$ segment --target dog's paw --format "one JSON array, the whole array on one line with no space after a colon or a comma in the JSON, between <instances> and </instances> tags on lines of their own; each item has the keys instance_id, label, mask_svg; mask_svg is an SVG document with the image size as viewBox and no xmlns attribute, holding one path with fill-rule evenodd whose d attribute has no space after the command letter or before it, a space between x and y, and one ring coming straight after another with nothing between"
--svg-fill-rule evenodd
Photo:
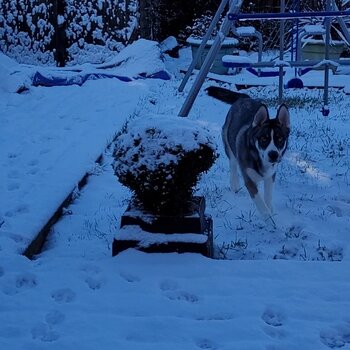
<instances>
[{"instance_id":1,"label":"dog's paw","mask_svg":"<svg viewBox=\"0 0 350 350\"><path fill-rule=\"evenodd\" d=\"M274 217L271 215L264 215L260 213L260 215L256 215L256 217L254 221L254 225L260 229L264 229L270 231L274 231L277 227Z\"/></svg>"},{"instance_id":2,"label":"dog's paw","mask_svg":"<svg viewBox=\"0 0 350 350\"><path fill-rule=\"evenodd\" d=\"M277 227L277 226L273 217L271 214L266 214L265 216L264 214L264 219L265 223L271 227L271 228L276 229Z\"/></svg>"},{"instance_id":3,"label":"dog's paw","mask_svg":"<svg viewBox=\"0 0 350 350\"><path fill-rule=\"evenodd\" d=\"M243 188L244 187L233 188L231 185L230 190L236 194L240 193Z\"/></svg>"},{"instance_id":4,"label":"dog's paw","mask_svg":"<svg viewBox=\"0 0 350 350\"><path fill-rule=\"evenodd\" d=\"M273 207L272 204L267 204L267 206L270 211L271 215L274 213Z\"/></svg>"},{"instance_id":5,"label":"dog's paw","mask_svg":"<svg viewBox=\"0 0 350 350\"><path fill-rule=\"evenodd\" d=\"M233 192L237 193L240 189L240 185L239 178L237 174L232 174L231 172L230 177L230 187Z\"/></svg>"},{"instance_id":6,"label":"dog's paw","mask_svg":"<svg viewBox=\"0 0 350 350\"><path fill-rule=\"evenodd\" d=\"M237 182L232 182L231 180L230 185L231 192L232 190L234 193L238 193L241 189L239 182L235 183Z\"/></svg>"}]
</instances>

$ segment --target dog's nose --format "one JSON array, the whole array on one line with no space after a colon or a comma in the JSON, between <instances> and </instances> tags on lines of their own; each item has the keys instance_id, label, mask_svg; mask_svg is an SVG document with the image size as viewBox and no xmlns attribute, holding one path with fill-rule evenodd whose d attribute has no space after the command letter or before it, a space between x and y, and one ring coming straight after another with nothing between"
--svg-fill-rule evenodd
<instances>
[{"instance_id":1,"label":"dog's nose","mask_svg":"<svg viewBox=\"0 0 350 350\"><path fill-rule=\"evenodd\" d=\"M279 157L279 155L277 151L269 151L268 155L269 157L270 162L273 163L277 162Z\"/></svg>"}]
</instances>

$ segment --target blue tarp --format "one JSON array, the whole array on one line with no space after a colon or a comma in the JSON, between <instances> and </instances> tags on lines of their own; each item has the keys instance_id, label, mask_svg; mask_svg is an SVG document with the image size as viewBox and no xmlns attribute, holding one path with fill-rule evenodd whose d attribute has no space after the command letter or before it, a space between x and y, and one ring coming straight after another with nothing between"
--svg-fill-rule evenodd
<instances>
[{"instance_id":1,"label":"blue tarp","mask_svg":"<svg viewBox=\"0 0 350 350\"><path fill-rule=\"evenodd\" d=\"M32 82L32 86L43 86L50 87L55 86L82 85L88 80L94 80L108 78L115 78L120 80L124 82L128 82L132 81L136 79L143 79L150 78L155 79L170 80L171 78L170 74L165 71L161 71L156 73L148 75L149 74L143 73L139 74L137 77L131 78L130 77L104 73L97 73L77 74L72 76L66 77L58 76L60 75L55 76L51 74L47 76L37 72L33 75Z\"/></svg>"}]
</instances>

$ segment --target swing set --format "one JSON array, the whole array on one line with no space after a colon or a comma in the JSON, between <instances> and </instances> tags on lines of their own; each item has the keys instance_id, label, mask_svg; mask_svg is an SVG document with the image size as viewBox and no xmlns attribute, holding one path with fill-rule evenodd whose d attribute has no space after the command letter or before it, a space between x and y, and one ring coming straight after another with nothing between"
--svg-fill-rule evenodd
<instances>
[{"instance_id":1,"label":"swing set","mask_svg":"<svg viewBox=\"0 0 350 350\"><path fill-rule=\"evenodd\" d=\"M184 117L188 116L197 95L225 38L231 30L238 36L256 36L259 41L259 50L258 61L254 62L247 57L233 56L223 56L223 63L226 67L235 68L243 68L260 77L273 76L279 76L279 103L282 103L283 97L285 67L295 68L295 77L286 83L286 87L299 88L304 86L301 79L297 77L297 69L300 76L309 70L321 67L324 71L324 88L322 114L326 117L329 113L328 101L329 97L329 70L341 66L350 66L350 59L333 60L329 59L331 41L330 34L332 17L337 20L348 45L350 45L350 34L343 17L350 16L350 10L339 10L334 0L326 0L326 10L308 12L292 11L286 12L285 0L280 0L280 13L240 13L243 0L222 0L204 37L196 55L193 60L178 89L182 92L198 61L210 36L218 22L227 5L229 5L229 10L214 41L212 46L207 55L183 105L178 115ZM248 20L252 21L271 20L280 20L279 37L279 59L274 61L262 61L262 41L259 33L250 29L246 31L235 27L236 22ZM300 55L302 39L309 34L325 35L325 55L323 60L302 60ZM288 19L295 21L295 28L291 46L291 61L284 60L285 52L284 44L285 34L285 23ZM299 18L324 18L324 26L305 26L302 32L299 32L298 23ZM278 72L274 71L262 71L261 68L278 68Z\"/></svg>"}]
</instances>

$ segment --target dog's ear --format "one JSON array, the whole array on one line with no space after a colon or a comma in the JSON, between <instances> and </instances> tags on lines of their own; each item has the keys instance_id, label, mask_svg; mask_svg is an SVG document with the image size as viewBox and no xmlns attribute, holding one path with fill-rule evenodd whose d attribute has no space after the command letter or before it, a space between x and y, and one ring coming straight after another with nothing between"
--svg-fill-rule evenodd
<instances>
[{"instance_id":1,"label":"dog's ear","mask_svg":"<svg viewBox=\"0 0 350 350\"><path fill-rule=\"evenodd\" d=\"M286 105L284 104L282 104L279 108L277 114L277 118L281 124L289 129L290 129L290 116L289 111Z\"/></svg>"},{"instance_id":2,"label":"dog's ear","mask_svg":"<svg viewBox=\"0 0 350 350\"><path fill-rule=\"evenodd\" d=\"M257 111L254 117L252 125L254 127L262 124L269 119L268 109L267 109L266 105L261 105Z\"/></svg>"}]
</instances>

